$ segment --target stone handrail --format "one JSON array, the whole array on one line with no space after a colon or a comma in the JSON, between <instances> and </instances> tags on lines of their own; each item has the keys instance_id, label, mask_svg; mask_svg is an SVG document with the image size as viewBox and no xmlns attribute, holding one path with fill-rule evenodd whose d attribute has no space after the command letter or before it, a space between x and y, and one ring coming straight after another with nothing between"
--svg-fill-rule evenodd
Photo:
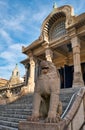
<instances>
[{"instance_id":1,"label":"stone handrail","mask_svg":"<svg viewBox=\"0 0 85 130\"><path fill-rule=\"evenodd\" d=\"M72 102L73 102L74 96L75 98L76 93L75 92L72 96L68 105L61 117L63 119L68 111L70 107Z\"/></svg>"},{"instance_id":2,"label":"stone handrail","mask_svg":"<svg viewBox=\"0 0 85 130\"><path fill-rule=\"evenodd\" d=\"M82 87L77 94L75 98L75 100L72 106L66 116L64 117L65 125L66 126L68 127L68 130L80 130L81 127L83 127L83 125L85 122L85 87Z\"/></svg>"}]
</instances>

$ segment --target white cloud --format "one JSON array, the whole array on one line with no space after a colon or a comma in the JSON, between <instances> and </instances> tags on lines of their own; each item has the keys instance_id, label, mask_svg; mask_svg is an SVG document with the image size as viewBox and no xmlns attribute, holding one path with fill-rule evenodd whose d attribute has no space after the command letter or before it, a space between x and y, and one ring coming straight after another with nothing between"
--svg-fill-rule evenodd
<instances>
[{"instance_id":1,"label":"white cloud","mask_svg":"<svg viewBox=\"0 0 85 130\"><path fill-rule=\"evenodd\" d=\"M6 10L9 6L8 7L8 3L9 2L0 0L0 9L2 9L2 8ZM2 11L1 13L3 13Z\"/></svg>"},{"instance_id":2,"label":"white cloud","mask_svg":"<svg viewBox=\"0 0 85 130\"><path fill-rule=\"evenodd\" d=\"M75 13L77 14L84 13L82 12L81 12L84 7L85 9L85 1L79 2L75 1L74 6L75 4ZM84 11L85 11L85 10L84 9Z\"/></svg>"},{"instance_id":3,"label":"white cloud","mask_svg":"<svg viewBox=\"0 0 85 130\"><path fill-rule=\"evenodd\" d=\"M24 13L21 14L16 15L12 16L11 15L11 19L10 17L6 19L5 17L2 21L3 25L3 26L6 30L7 29L14 31L18 31L16 30L23 31L24 29L24 27L22 23L23 21L24 23L25 17Z\"/></svg>"},{"instance_id":4,"label":"white cloud","mask_svg":"<svg viewBox=\"0 0 85 130\"><path fill-rule=\"evenodd\" d=\"M9 62L10 61L11 62L16 59L14 59L14 54L13 53L8 51L5 51L1 53L0 56L2 58L8 61Z\"/></svg>"},{"instance_id":5,"label":"white cloud","mask_svg":"<svg viewBox=\"0 0 85 130\"><path fill-rule=\"evenodd\" d=\"M38 10L40 11L36 13L36 16L35 13L32 17L32 20L38 22L44 21L43 20L45 17L47 13L46 9L47 10L45 7L42 12L42 10Z\"/></svg>"},{"instance_id":6,"label":"white cloud","mask_svg":"<svg viewBox=\"0 0 85 130\"><path fill-rule=\"evenodd\" d=\"M20 43L15 43L17 44L12 44L9 48L15 51L20 51L20 53L23 45L24 47L24 44Z\"/></svg>"},{"instance_id":7,"label":"white cloud","mask_svg":"<svg viewBox=\"0 0 85 130\"><path fill-rule=\"evenodd\" d=\"M6 44L12 44L12 40L13 41L9 34L3 29L0 29L0 34L3 39L4 41L5 39Z\"/></svg>"},{"instance_id":8,"label":"white cloud","mask_svg":"<svg viewBox=\"0 0 85 130\"><path fill-rule=\"evenodd\" d=\"M11 62L14 63L19 62L18 59L26 57L21 53L22 49L22 46L25 44L13 44L9 46L7 50L3 51L0 55L0 57L11 63Z\"/></svg>"},{"instance_id":9,"label":"white cloud","mask_svg":"<svg viewBox=\"0 0 85 130\"><path fill-rule=\"evenodd\" d=\"M21 77L25 74L25 70L24 66L19 63L21 60L22 59L23 60L26 56L22 54L21 50L22 52L22 50L21 46L25 44L20 43L22 44L16 43L17 44L13 44L9 46L7 50L6 49L1 53L0 54L0 58L2 58L8 63L3 66L0 66L0 75L4 78L9 79L14 68L17 62L18 64L20 65L18 65L20 70L21 76Z\"/></svg>"}]
</instances>

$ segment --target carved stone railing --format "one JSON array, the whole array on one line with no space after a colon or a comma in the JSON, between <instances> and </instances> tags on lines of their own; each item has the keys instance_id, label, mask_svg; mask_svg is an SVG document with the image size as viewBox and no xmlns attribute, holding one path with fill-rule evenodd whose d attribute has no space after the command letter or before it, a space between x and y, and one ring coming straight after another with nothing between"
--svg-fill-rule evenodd
<instances>
[{"instance_id":1,"label":"carved stone railing","mask_svg":"<svg viewBox=\"0 0 85 130\"><path fill-rule=\"evenodd\" d=\"M6 104L14 101L21 97L20 92L21 94L21 90L24 86L24 82L22 83L21 83L13 85L10 87L5 86L0 88L0 106L2 104Z\"/></svg>"}]
</instances>

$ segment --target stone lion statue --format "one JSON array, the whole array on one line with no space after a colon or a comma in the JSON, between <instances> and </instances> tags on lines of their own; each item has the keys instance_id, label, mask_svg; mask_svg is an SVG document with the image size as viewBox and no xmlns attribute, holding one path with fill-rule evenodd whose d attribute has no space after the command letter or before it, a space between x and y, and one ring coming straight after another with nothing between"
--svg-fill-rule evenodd
<instances>
[{"instance_id":1,"label":"stone lion statue","mask_svg":"<svg viewBox=\"0 0 85 130\"><path fill-rule=\"evenodd\" d=\"M60 100L59 102L60 86L60 78L58 70L56 70L56 68L52 62L46 61L41 61L40 65L41 69L41 73L36 82L35 85L34 95L33 106L32 116L27 118L30 121L38 121L40 117L43 118L45 118L45 122L55 123L60 121L60 116L62 112L62 106Z\"/></svg>"}]
</instances>

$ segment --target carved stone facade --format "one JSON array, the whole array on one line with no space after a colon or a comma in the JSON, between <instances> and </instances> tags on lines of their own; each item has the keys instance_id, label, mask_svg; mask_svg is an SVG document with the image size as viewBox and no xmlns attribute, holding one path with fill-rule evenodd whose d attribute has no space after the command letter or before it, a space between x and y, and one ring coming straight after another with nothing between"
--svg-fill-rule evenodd
<instances>
[{"instance_id":1,"label":"carved stone facade","mask_svg":"<svg viewBox=\"0 0 85 130\"><path fill-rule=\"evenodd\" d=\"M45 60L53 62L58 70L59 70L61 78L61 88L79 87L84 86L85 80L85 44L85 13L82 14L78 16L75 16L73 12L74 12L72 7L68 5L66 5L58 8L54 8L52 11L44 21L41 28L41 33L38 39L36 40L28 46L22 48L22 52L28 56L29 58L21 62L26 66L28 63L30 66L30 75L28 79L28 83L27 84L29 91L34 91L35 81L39 75L40 68L39 67L39 62L37 61Z\"/></svg>"}]
</instances>

